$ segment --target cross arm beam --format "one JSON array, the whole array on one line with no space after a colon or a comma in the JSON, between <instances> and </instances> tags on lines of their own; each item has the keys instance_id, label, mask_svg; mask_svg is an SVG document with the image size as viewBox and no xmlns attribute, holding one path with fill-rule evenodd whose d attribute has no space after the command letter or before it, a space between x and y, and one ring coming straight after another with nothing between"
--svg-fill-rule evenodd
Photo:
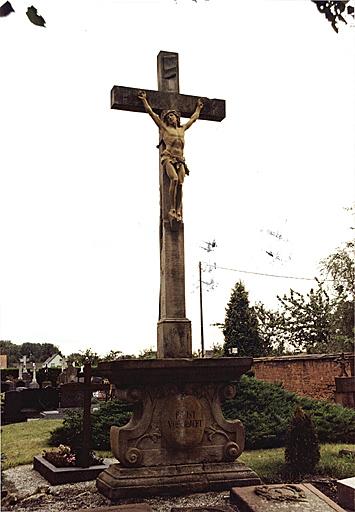
<instances>
[{"instance_id":1,"label":"cross arm beam","mask_svg":"<svg viewBox=\"0 0 355 512\"><path fill-rule=\"evenodd\" d=\"M147 94L147 98L153 110L159 115L163 109L175 109L179 111L182 117L189 118L194 113L199 97L170 92L157 91L119 86L114 86L111 91L111 108L121 110L139 112L146 112L142 102L138 97L139 90L145 90ZM224 119L225 115L225 101L218 99L211 99L203 97L204 107L201 112L199 118L205 120L220 121Z\"/></svg>"}]
</instances>

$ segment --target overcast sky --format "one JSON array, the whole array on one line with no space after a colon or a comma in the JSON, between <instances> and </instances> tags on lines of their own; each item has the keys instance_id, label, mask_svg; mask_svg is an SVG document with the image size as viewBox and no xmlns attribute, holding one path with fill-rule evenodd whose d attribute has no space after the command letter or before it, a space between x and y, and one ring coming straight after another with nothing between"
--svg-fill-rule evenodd
<instances>
[{"instance_id":1,"label":"overcast sky","mask_svg":"<svg viewBox=\"0 0 355 512\"><path fill-rule=\"evenodd\" d=\"M225 268L258 273L312 278L318 274L318 262L351 237L349 215L344 209L354 201L354 109L355 61L354 28L344 26L337 35L310 0L287 1L273 0L234 1L228 0L140 0L36 0L35 5L46 20L46 29L30 24L25 14L27 2L12 0L16 12L0 20L1 73L0 88L1 193L0 200L1 235L0 270L0 338L16 342L52 342L66 354L90 347L101 355L113 349L137 354L146 347L155 347L159 289L159 197L157 128L147 114L110 110L110 91L113 85L157 89L156 57L160 50L179 52L181 93L226 100L226 119L221 122L199 121L187 132L185 156L191 172L184 185L184 208L187 317L192 321L193 349L200 347L198 260L222 267L204 274L204 282L215 282L204 290L205 347L222 341L222 333L210 324L224 321L225 307L236 280L243 280L252 302L262 301L269 307L277 307L276 295L288 292L290 287L306 293L313 281L286 279L236 272ZM218 247L209 253L200 247L215 239Z\"/></svg>"}]
</instances>

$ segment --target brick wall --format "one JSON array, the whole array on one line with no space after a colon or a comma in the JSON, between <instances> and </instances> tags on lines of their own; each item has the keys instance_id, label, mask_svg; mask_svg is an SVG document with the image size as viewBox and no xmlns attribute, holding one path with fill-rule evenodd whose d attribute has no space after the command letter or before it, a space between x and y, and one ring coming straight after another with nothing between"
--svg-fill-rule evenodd
<instances>
[{"instance_id":1,"label":"brick wall","mask_svg":"<svg viewBox=\"0 0 355 512\"><path fill-rule=\"evenodd\" d=\"M282 383L284 389L297 393L299 395L307 396L313 398L334 401L335 385L335 377L340 376L340 366L335 360L339 358L341 354L314 354L310 355L303 355L272 357L255 358L252 369L255 373L256 378L267 382L276 383ZM344 355L347 361L346 370L350 376L350 361L353 355L349 353Z\"/></svg>"}]
</instances>

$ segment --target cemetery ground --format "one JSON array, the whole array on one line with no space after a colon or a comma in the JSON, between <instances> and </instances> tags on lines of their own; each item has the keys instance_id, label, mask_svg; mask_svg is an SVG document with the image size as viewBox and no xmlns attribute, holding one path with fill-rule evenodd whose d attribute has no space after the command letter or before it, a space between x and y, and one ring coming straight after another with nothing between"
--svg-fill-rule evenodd
<instances>
[{"instance_id":1,"label":"cemetery ground","mask_svg":"<svg viewBox=\"0 0 355 512\"><path fill-rule=\"evenodd\" d=\"M50 486L33 468L32 464L34 456L42 453L44 449L50 449L48 442L51 431L62 424L62 420L37 420L2 426L2 451L3 487L17 497L17 503L2 508L3 512L7 510L25 511L50 510L54 512L61 510L64 501L68 510L76 510L80 508L109 505L109 501L96 491L95 481L55 486ZM339 450L353 449L353 445L347 444L328 444L321 444L321 459L313 475L305 475L301 480L311 482L332 499L336 501L336 480L353 476L354 470L354 459L349 456L339 456ZM285 469L283 448L272 448L245 451L241 456L240 460L256 471L264 483L290 482L290 478ZM224 504L224 498L228 495L227 491L177 497L121 500L126 503L147 501L153 509L158 511L168 510L173 506L195 506ZM110 451L96 451L97 455L107 458L113 457Z\"/></svg>"}]
</instances>

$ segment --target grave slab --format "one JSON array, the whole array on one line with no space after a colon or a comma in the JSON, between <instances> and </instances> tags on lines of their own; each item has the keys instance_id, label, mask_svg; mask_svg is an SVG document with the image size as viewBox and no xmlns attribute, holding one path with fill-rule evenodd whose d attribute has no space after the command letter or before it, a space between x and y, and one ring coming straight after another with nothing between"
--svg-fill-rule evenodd
<instances>
[{"instance_id":1,"label":"grave slab","mask_svg":"<svg viewBox=\"0 0 355 512\"><path fill-rule=\"evenodd\" d=\"M40 417L44 419L61 419L65 416L59 411L57 410L53 410L51 411L43 411L40 413Z\"/></svg>"},{"instance_id":2,"label":"grave slab","mask_svg":"<svg viewBox=\"0 0 355 512\"><path fill-rule=\"evenodd\" d=\"M337 493L339 502L343 507L353 511L355 510L355 477L349 478L337 481Z\"/></svg>"},{"instance_id":3,"label":"grave slab","mask_svg":"<svg viewBox=\"0 0 355 512\"><path fill-rule=\"evenodd\" d=\"M230 494L231 502L237 506L239 512L280 512L281 509L284 512L344 512L344 509L335 503L313 486L307 483L302 484L277 484L271 485L253 486L241 488L232 488Z\"/></svg>"},{"instance_id":4,"label":"grave slab","mask_svg":"<svg viewBox=\"0 0 355 512\"><path fill-rule=\"evenodd\" d=\"M57 467L41 456L34 456L33 469L38 472L49 482L54 485L87 481L95 479L104 469L108 467L108 464L97 465L86 468L76 467Z\"/></svg>"}]
</instances>

